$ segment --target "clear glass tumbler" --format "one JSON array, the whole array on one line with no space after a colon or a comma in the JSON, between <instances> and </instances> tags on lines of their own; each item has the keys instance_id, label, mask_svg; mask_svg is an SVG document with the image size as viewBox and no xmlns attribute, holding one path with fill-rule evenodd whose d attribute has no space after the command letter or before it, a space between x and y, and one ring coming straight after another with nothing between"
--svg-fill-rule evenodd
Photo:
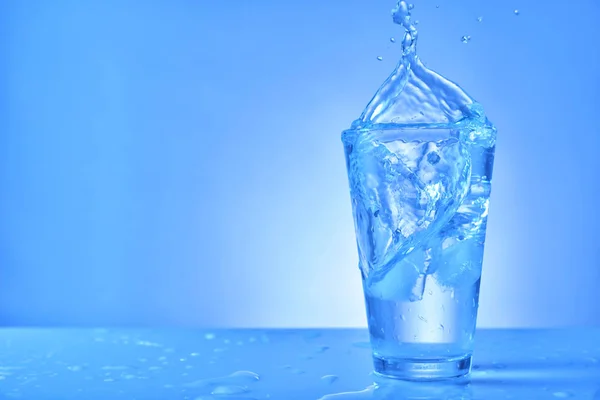
<instances>
[{"instance_id":1,"label":"clear glass tumbler","mask_svg":"<svg viewBox=\"0 0 600 400\"><path fill-rule=\"evenodd\" d=\"M376 373L388 377L413 380L432 380L462 376L470 372L476 322L495 140L495 129L490 125L471 124L463 124L403 126L397 125L375 129L346 130L342 135L345 151L357 241L375 369Z\"/></svg>"}]
</instances>

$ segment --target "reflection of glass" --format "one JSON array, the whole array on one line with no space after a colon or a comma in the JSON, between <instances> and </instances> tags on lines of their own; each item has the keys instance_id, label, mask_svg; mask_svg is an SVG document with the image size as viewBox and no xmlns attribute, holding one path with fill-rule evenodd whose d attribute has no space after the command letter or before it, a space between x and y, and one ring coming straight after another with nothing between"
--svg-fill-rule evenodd
<instances>
[{"instance_id":1,"label":"reflection of glass","mask_svg":"<svg viewBox=\"0 0 600 400\"><path fill-rule=\"evenodd\" d=\"M403 26L402 56L397 68L377 92L360 117L342 135L345 151L368 318L376 372L391 377L424 380L462 376L470 371L476 320L496 134L495 128L486 118L482 108L458 86L425 67L416 54L417 30L410 21L410 6L400 0L393 13L394 21Z\"/></svg>"}]
</instances>

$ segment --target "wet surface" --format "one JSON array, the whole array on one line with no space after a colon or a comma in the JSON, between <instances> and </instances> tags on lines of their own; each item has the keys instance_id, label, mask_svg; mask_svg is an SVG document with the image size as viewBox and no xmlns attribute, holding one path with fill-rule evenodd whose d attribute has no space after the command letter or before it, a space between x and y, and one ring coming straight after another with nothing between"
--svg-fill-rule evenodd
<instances>
[{"instance_id":1,"label":"wet surface","mask_svg":"<svg viewBox=\"0 0 600 400\"><path fill-rule=\"evenodd\" d=\"M485 330L477 332L473 374L467 379L437 383L416 383L382 380L373 376L367 330L156 330L42 329L1 329L0 337L0 399L78 399L201 400L280 399L285 400L322 399L579 399L600 400L600 330Z\"/></svg>"}]
</instances>

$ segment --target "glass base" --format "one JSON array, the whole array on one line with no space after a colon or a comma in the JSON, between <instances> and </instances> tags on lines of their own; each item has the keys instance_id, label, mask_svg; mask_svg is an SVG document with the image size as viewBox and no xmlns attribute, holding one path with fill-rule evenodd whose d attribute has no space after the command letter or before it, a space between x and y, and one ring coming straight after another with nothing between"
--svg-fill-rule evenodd
<instances>
[{"instance_id":1,"label":"glass base","mask_svg":"<svg viewBox=\"0 0 600 400\"><path fill-rule=\"evenodd\" d=\"M461 358L445 359L384 359L374 355L374 361L375 373L380 376L387 378L416 381L434 381L461 377L469 374L471 367L471 356L469 355Z\"/></svg>"}]
</instances>

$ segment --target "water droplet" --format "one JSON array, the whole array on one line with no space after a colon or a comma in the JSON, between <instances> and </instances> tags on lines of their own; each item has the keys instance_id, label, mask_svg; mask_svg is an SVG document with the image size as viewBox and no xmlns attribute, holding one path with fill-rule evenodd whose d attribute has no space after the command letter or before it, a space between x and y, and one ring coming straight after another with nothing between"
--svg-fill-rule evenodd
<instances>
[{"instance_id":1,"label":"water droplet","mask_svg":"<svg viewBox=\"0 0 600 400\"><path fill-rule=\"evenodd\" d=\"M455 294L454 290L452 290L450 295L453 300L455 298Z\"/></svg>"},{"instance_id":2,"label":"water droplet","mask_svg":"<svg viewBox=\"0 0 600 400\"><path fill-rule=\"evenodd\" d=\"M257 374L251 371L237 371L228 376L231 378L245 382L254 382L260 380L260 376Z\"/></svg>"},{"instance_id":3,"label":"water droplet","mask_svg":"<svg viewBox=\"0 0 600 400\"><path fill-rule=\"evenodd\" d=\"M569 392L554 392L553 395L554 397L561 398L568 398L573 397L573 394Z\"/></svg>"},{"instance_id":4,"label":"water droplet","mask_svg":"<svg viewBox=\"0 0 600 400\"><path fill-rule=\"evenodd\" d=\"M462 43L467 43L471 40L471 36L465 35L464 34L461 38Z\"/></svg>"},{"instance_id":5,"label":"water droplet","mask_svg":"<svg viewBox=\"0 0 600 400\"><path fill-rule=\"evenodd\" d=\"M514 14L518 16L520 13L521 12L517 9L515 9L514 12Z\"/></svg>"},{"instance_id":6,"label":"water droplet","mask_svg":"<svg viewBox=\"0 0 600 400\"><path fill-rule=\"evenodd\" d=\"M82 368L83 367L75 365L77 366L71 366L67 367L67 369L73 372L78 372L82 370Z\"/></svg>"},{"instance_id":7,"label":"water droplet","mask_svg":"<svg viewBox=\"0 0 600 400\"><path fill-rule=\"evenodd\" d=\"M482 22L483 21L483 17L481 16L477 18L478 23L479 22Z\"/></svg>"},{"instance_id":8,"label":"water droplet","mask_svg":"<svg viewBox=\"0 0 600 400\"><path fill-rule=\"evenodd\" d=\"M400 317L402 321L405 321L406 319L405 315L402 314Z\"/></svg>"},{"instance_id":9,"label":"water droplet","mask_svg":"<svg viewBox=\"0 0 600 400\"><path fill-rule=\"evenodd\" d=\"M415 27L417 25L419 25L419 20L415 20L414 23Z\"/></svg>"},{"instance_id":10,"label":"water droplet","mask_svg":"<svg viewBox=\"0 0 600 400\"><path fill-rule=\"evenodd\" d=\"M378 56L377 59L378 61L382 61L383 59L383 57L382 56Z\"/></svg>"},{"instance_id":11,"label":"water droplet","mask_svg":"<svg viewBox=\"0 0 600 400\"><path fill-rule=\"evenodd\" d=\"M411 10L414 8L414 4L410 3L408 5L408 9Z\"/></svg>"},{"instance_id":12,"label":"water droplet","mask_svg":"<svg viewBox=\"0 0 600 400\"><path fill-rule=\"evenodd\" d=\"M309 340L317 338L321 336L321 333L317 331L310 331L303 335L303 337L308 340Z\"/></svg>"},{"instance_id":13,"label":"water droplet","mask_svg":"<svg viewBox=\"0 0 600 400\"><path fill-rule=\"evenodd\" d=\"M124 366L105 366L100 369L105 370L110 370L117 371L126 370L130 367Z\"/></svg>"},{"instance_id":14,"label":"water droplet","mask_svg":"<svg viewBox=\"0 0 600 400\"><path fill-rule=\"evenodd\" d=\"M444 332L445 328L443 324L439 324L439 328L442 332L443 330Z\"/></svg>"},{"instance_id":15,"label":"water droplet","mask_svg":"<svg viewBox=\"0 0 600 400\"><path fill-rule=\"evenodd\" d=\"M390 40L391 43L395 43L396 41L394 37L391 37Z\"/></svg>"},{"instance_id":16,"label":"water droplet","mask_svg":"<svg viewBox=\"0 0 600 400\"><path fill-rule=\"evenodd\" d=\"M329 350L330 347L328 346L322 346L317 349L316 353L323 353L328 350Z\"/></svg>"},{"instance_id":17,"label":"water droplet","mask_svg":"<svg viewBox=\"0 0 600 400\"><path fill-rule=\"evenodd\" d=\"M205 339L208 340L212 340L216 338L216 335L213 333L206 333L204 336Z\"/></svg>"},{"instance_id":18,"label":"water droplet","mask_svg":"<svg viewBox=\"0 0 600 400\"><path fill-rule=\"evenodd\" d=\"M361 391L339 393L327 395L320 398L319 400L334 400L349 399L347 400L354 399L368 399L375 398L374 394L378 387L376 384L374 384Z\"/></svg>"},{"instance_id":19,"label":"water droplet","mask_svg":"<svg viewBox=\"0 0 600 400\"><path fill-rule=\"evenodd\" d=\"M201 354L194 352L189 354L191 355L189 356L193 357L197 357Z\"/></svg>"},{"instance_id":20,"label":"water droplet","mask_svg":"<svg viewBox=\"0 0 600 400\"><path fill-rule=\"evenodd\" d=\"M297 369L292 369L291 372L298 375L303 374L306 372L303 370L299 369L295 368Z\"/></svg>"},{"instance_id":21,"label":"water droplet","mask_svg":"<svg viewBox=\"0 0 600 400\"><path fill-rule=\"evenodd\" d=\"M322 377L321 376L321 380L326 383L328 384L332 384L339 379L338 376L334 375L326 375Z\"/></svg>"},{"instance_id":22,"label":"water droplet","mask_svg":"<svg viewBox=\"0 0 600 400\"><path fill-rule=\"evenodd\" d=\"M437 5L436 4L436 8L439 8L441 6Z\"/></svg>"},{"instance_id":23,"label":"water droplet","mask_svg":"<svg viewBox=\"0 0 600 400\"><path fill-rule=\"evenodd\" d=\"M163 347L159 344L154 342L148 341L143 341L141 340L136 342L136 344L140 346L153 347Z\"/></svg>"},{"instance_id":24,"label":"water droplet","mask_svg":"<svg viewBox=\"0 0 600 400\"><path fill-rule=\"evenodd\" d=\"M204 379L189 383L183 386L190 387L203 387L226 386L240 386L245 387L246 384L254 383L260 379L259 375L253 372L249 371L238 371L226 376L209 379Z\"/></svg>"},{"instance_id":25,"label":"water droplet","mask_svg":"<svg viewBox=\"0 0 600 400\"><path fill-rule=\"evenodd\" d=\"M226 386L218 386L210 393L213 395L229 395L240 394L248 392L248 388L241 386L228 385Z\"/></svg>"},{"instance_id":26,"label":"water droplet","mask_svg":"<svg viewBox=\"0 0 600 400\"><path fill-rule=\"evenodd\" d=\"M378 217L380 212L379 210L376 210L373 215L375 216L373 217Z\"/></svg>"},{"instance_id":27,"label":"water droplet","mask_svg":"<svg viewBox=\"0 0 600 400\"><path fill-rule=\"evenodd\" d=\"M423 316L421 315L419 315L418 318L422 321L426 323L428 323L427 319Z\"/></svg>"}]
</instances>

